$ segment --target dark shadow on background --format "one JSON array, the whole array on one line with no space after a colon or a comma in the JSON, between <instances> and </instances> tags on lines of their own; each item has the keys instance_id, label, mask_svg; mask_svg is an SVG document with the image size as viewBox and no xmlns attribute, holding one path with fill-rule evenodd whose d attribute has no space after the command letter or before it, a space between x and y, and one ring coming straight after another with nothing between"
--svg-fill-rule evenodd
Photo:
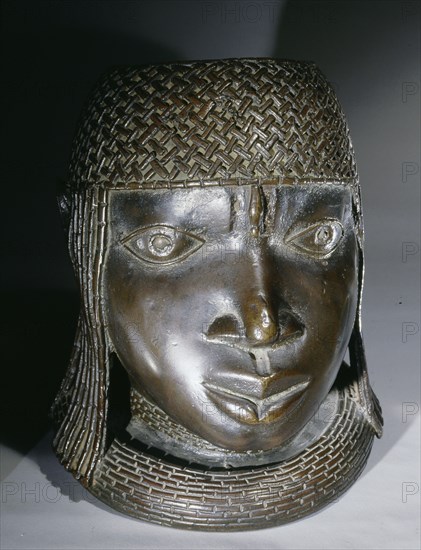
<instances>
[{"instance_id":1,"label":"dark shadow on background","mask_svg":"<svg viewBox=\"0 0 421 550\"><path fill-rule=\"evenodd\" d=\"M68 2L53 2L51 20L44 21L45 5L41 14L28 2L6 2L1 39L3 47L2 74L6 76L8 85L3 87L3 121L2 150L4 157L2 169L2 201L7 207L2 210L2 250L4 262L1 272L3 360L1 407L2 442L25 455L50 427L48 413L67 367L73 342L79 305L78 292L67 252L67 246L56 202L58 182L66 179L72 142L81 111L93 86L103 72L116 65L143 64L177 60L179 56L158 44L132 37L87 27L84 17L85 1L71 1L71 8L82 26L64 27L56 24L57 12L61 19L69 6Z\"/></svg>"},{"instance_id":2,"label":"dark shadow on background","mask_svg":"<svg viewBox=\"0 0 421 550\"><path fill-rule=\"evenodd\" d=\"M50 405L59 386L69 359L73 341L78 311L78 295L72 292L23 290L2 294L2 304L7 313L3 318L2 334L6 336L7 345L3 350L3 363L5 367L2 376L3 388L1 400L2 442L25 455L32 448L49 427L48 413Z\"/></svg>"},{"instance_id":3,"label":"dark shadow on background","mask_svg":"<svg viewBox=\"0 0 421 550\"><path fill-rule=\"evenodd\" d=\"M176 55L159 46L142 40L104 32L62 28L51 28L38 34L30 28L3 39L9 46L9 54L3 60L3 74L7 74L9 85L4 92L4 143L2 151L7 151L2 177L8 184L4 190L8 207L1 218L8 231L3 248L6 253L7 269L0 274L4 281L0 287L74 288L73 277L70 269L57 211L56 199L58 180L66 180L72 142L80 114L93 86L103 72L116 65L142 64L177 59Z\"/></svg>"}]
</instances>

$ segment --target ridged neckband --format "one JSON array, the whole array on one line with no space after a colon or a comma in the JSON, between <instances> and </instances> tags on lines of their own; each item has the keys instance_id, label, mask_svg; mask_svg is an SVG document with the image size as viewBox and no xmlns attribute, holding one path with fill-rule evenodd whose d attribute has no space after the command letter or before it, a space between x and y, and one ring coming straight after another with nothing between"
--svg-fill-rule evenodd
<instances>
[{"instance_id":1,"label":"ridged neckband","mask_svg":"<svg viewBox=\"0 0 421 550\"><path fill-rule=\"evenodd\" d=\"M313 513L335 500L351 486L364 468L371 449L374 433L356 399L352 385L340 390L338 410L329 427L318 440L294 458L279 463L256 467L229 469L203 468L180 464L169 457L160 458L146 451L140 451L127 442L115 439L102 460L98 464L94 472L93 483L89 490L98 498L121 512L142 520L162 525L188 529L231 531L264 528L290 522Z\"/></svg>"}]
</instances>

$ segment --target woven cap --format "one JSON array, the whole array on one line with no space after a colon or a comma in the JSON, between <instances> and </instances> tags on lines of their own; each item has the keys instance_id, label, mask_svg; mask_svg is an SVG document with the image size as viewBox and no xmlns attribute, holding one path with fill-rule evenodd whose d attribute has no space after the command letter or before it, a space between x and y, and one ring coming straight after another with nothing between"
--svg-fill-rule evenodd
<instances>
[{"instance_id":1,"label":"woven cap","mask_svg":"<svg viewBox=\"0 0 421 550\"><path fill-rule=\"evenodd\" d=\"M118 68L105 75L95 89L81 122L74 146L70 170L70 184L77 188L98 184L108 187L147 187L230 182L245 183L257 179L263 183L267 180L330 180L355 182L357 177L353 152L346 121L332 88L314 64L270 59L231 59L216 61L152 65L137 67Z\"/></svg>"}]
</instances>

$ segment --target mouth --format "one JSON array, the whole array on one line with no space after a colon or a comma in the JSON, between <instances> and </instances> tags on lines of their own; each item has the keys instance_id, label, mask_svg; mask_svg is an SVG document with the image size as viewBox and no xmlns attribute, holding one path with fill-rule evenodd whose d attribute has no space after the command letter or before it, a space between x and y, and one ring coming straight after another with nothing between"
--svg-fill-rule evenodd
<instances>
[{"instance_id":1,"label":"mouth","mask_svg":"<svg viewBox=\"0 0 421 550\"><path fill-rule=\"evenodd\" d=\"M294 374L277 373L273 375L264 377L246 374L236 374L235 378L231 372L221 380L222 384L210 382L203 383L209 397L216 406L230 417L248 424L269 423L289 414L298 406L304 397L304 393L310 383L310 378Z\"/></svg>"}]
</instances>

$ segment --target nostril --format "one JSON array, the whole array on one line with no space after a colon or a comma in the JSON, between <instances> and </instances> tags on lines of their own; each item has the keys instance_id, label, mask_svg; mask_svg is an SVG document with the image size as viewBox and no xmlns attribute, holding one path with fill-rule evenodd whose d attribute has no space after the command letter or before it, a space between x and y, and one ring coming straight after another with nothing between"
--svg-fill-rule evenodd
<instances>
[{"instance_id":1,"label":"nostril","mask_svg":"<svg viewBox=\"0 0 421 550\"><path fill-rule=\"evenodd\" d=\"M298 336L304 334L304 326L293 313L285 309L280 312L278 317L279 321L279 336L282 340L286 340L292 337Z\"/></svg>"},{"instance_id":2,"label":"nostril","mask_svg":"<svg viewBox=\"0 0 421 550\"><path fill-rule=\"evenodd\" d=\"M226 315L217 318L213 321L205 333L208 338L217 338L226 337L231 338L240 336L240 329L239 324L237 320L234 316L230 315Z\"/></svg>"}]
</instances>

